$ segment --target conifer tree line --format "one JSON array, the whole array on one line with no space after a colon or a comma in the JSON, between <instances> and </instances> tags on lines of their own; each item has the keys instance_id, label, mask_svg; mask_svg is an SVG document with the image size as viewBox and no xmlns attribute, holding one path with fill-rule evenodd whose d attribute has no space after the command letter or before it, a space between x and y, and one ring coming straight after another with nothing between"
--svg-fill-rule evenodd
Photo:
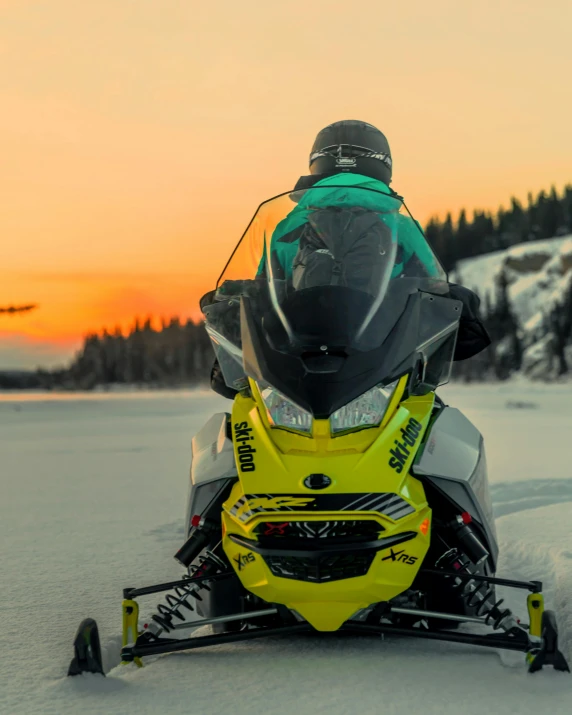
<instances>
[{"instance_id":1,"label":"conifer tree line","mask_svg":"<svg viewBox=\"0 0 572 715\"><path fill-rule=\"evenodd\" d=\"M163 320L159 329L154 329L150 317L142 323L138 318L131 329L125 334L117 327L112 333L104 330L99 334L92 333L85 338L82 347L69 367L64 369L51 371L39 370L36 375L40 386L49 389L58 388L88 390L97 386L114 385L151 385L162 387L207 383L215 356L203 324L189 320L182 322L176 317L167 321Z\"/></svg>"},{"instance_id":2,"label":"conifer tree line","mask_svg":"<svg viewBox=\"0 0 572 715\"><path fill-rule=\"evenodd\" d=\"M144 321L138 319L126 334L119 329L86 335L81 349L68 367L57 370L39 370L35 373L0 373L0 388L92 389L97 386L143 384L163 387L187 384L207 384L214 358L214 353L202 322L182 321L176 317L167 321L163 320L159 329L155 329L150 318ZM509 209L499 209L497 213L475 210L469 220L466 210L462 209L455 221L449 212L443 221L433 216L426 225L426 236L448 272L453 270L457 262L529 241L572 234L572 185L567 185L560 195L554 186L549 192L542 191L535 197L529 194L526 205L512 197ZM481 314L492 340L492 346L474 358L454 365L453 376L465 380L506 379L523 368L523 357L528 345L509 299L507 277L501 272L493 295L481 295ZM572 286L562 302L545 315L541 333L545 336L543 373L548 379L572 373ZM35 304L0 307L0 312L10 314L24 313L37 308Z\"/></svg>"},{"instance_id":3,"label":"conifer tree line","mask_svg":"<svg viewBox=\"0 0 572 715\"><path fill-rule=\"evenodd\" d=\"M458 261L510 247L517 244L529 241L560 236L572 233L572 185L567 185L559 195L554 185L548 194L542 190L535 198L530 192L525 206L517 199L512 197L509 209L500 208L495 214L487 211L475 210L469 218L465 209L461 210L455 221L449 212L443 221L434 216L428 221L425 231L428 240L447 271L452 270Z\"/></svg>"}]
</instances>

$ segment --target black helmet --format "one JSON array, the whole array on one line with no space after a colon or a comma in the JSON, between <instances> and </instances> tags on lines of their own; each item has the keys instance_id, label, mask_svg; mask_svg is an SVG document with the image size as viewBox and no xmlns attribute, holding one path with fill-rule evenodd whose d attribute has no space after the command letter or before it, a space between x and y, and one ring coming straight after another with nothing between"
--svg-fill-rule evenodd
<instances>
[{"instance_id":1,"label":"black helmet","mask_svg":"<svg viewBox=\"0 0 572 715\"><path fill-rule=\"evenodd\" d=\"M392 161L389 144L384 134L371 124L356 120L345 120L331 124L320 131L314 142L309 161L311 174L328 174L340 172L349 172L362 174L382 181L387 184L391 183L392 171Z\"/></svg>"}]
</instances>

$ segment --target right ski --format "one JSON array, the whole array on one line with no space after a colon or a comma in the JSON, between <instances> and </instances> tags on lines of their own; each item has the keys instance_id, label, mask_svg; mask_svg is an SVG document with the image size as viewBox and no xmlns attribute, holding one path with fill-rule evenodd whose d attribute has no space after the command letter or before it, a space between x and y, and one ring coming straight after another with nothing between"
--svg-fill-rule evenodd
<instances>
[{"instance_id":1,"label":"right ski","mask_svg":"<svg viewBox=\"0 0 572 715\"><path fill-rule=\"evenodd\" d=\"M80 624L74 640L74 657L69 665L68 676L72 676L79 675L83 673L96 673L105 676L103 668L99 635L96 621L88 617Z\"/></svg>"}]
</instances>

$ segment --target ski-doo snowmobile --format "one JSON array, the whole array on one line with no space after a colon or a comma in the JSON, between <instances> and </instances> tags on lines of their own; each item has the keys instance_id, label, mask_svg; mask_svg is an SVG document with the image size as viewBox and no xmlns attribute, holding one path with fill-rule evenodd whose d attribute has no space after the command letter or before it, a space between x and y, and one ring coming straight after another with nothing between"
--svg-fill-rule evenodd
<instances>
[{"instance_id":1,"label":"ski-doo snowmobile","mask_svg":"<svg viewBox=\"0 0 572 715\"><path fill-rule=\"evenodd\" d=\"M331 186L281 194L260 206L219 279L214 299L203 306L208 331L226 382L236 392L232 412L213 415L193 440L184 542L175 556L187 571L180 581L124 590L122 660L140 665L143 657L228 642L313 631L416 637L524 652L531 673L547 665L569 670L558 648L555 615L543 607L542 583L496 578L498 549L488 487L483 436L460 411L443 403L434 391L449 379L462 305L448 296L447 276L398 196L365 189ZM70 673L103 672L97 625L88 618L78 630ZM520 622L495 594L498 585L527 591L528 624ZM153 617L140 624L137 597L170 591ZM411 250L413 226L426 252ZM188 630L210 624L212 634L191 636Z\"/></svg>"}]
</instances>

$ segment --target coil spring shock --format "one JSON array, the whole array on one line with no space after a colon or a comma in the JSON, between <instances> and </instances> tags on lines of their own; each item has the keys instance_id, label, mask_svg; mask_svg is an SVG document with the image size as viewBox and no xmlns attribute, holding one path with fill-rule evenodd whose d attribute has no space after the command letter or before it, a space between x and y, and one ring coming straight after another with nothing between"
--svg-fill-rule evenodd
<instances>
[{"instance_id":1,"label":"coil spring shock","mask_svg":"<svg viewBox=\"0 0 572 715\"><path fill-rule=\"evenodd\" d=\"M484 618L484 623L496 630L502 629L508 632L516 628L522 630L509 608L501 609L504 599L495 600L494 590L488 583L469 579L455 578L453 588L457 590L468 608L478 617ZM472 574L473 562L457 549L452 548L439 558L436 564L438 568L450 568L458 573L467 574Z\"/></svg>"},{"instance_id":2,"label":"coil spring shock","mask_svg":"<svg viewBox=\"0 0 572 715\"><path fill-rule=\"evenodd\" d=\"M157 613L150 618L167 634L174 629L173 618L184 622L186 618L181 609L184 608L191 612L195 610L189 599L201 602L202 598L198 592L203 589L210 592L210 588L204 581L200 584L194 584L192 579L216 574L219 570L226 568L225 562L208 549L199 558L199 564L189 567L189 573L182 578L190 583L175 588L173 593L168 594L165 598L165 602L157 605Z\"/></svg>"}]
</instances>

